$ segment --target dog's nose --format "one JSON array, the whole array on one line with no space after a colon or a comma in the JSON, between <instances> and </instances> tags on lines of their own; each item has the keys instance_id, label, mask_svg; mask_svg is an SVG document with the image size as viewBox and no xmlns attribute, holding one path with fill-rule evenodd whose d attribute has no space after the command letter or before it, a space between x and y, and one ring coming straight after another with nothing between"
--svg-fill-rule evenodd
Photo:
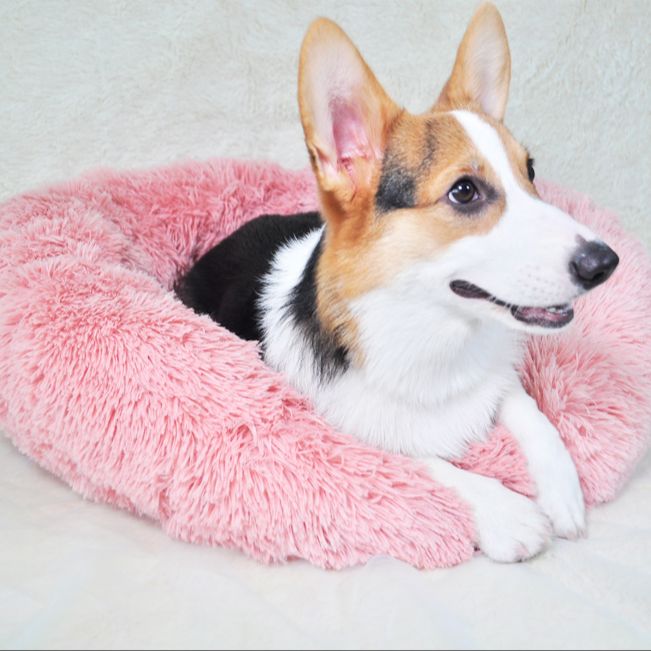
<instances>
[{"instance_id":1,"label":"dog's nose","mask_svg":"<svg viewBox=\"0 0 651 651\"><path fill-rule=\"evenodd\" d=\"M600 240L582 242L573 255L569 265L570 273L574 281L586 290L590 289L606 281L611 275L619 263L619 259L617 255L611 248Z\"/></svg>"}]
</instances>

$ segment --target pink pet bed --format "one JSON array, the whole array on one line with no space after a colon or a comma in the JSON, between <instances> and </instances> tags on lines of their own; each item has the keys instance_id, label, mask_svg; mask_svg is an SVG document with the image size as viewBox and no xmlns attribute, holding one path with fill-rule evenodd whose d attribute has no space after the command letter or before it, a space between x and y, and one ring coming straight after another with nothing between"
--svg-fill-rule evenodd
<instances>
[{"instance_id":1,"label":"pink pet bed","mask_svg":"<svg viewBox=\"0 0 651 651\"><path fill-rule=\"evenodd\" d=\"M116 505L159 522L168 534L190 542L237 548L266 563L300 557L322 567L339 568L363 562L375 555L389 555L422 568L455 565L473 554L471 523L466 506L450 491L436 484L415 462L366 447L330 428L312 412L310 405L259 359L257 349L183 306L170 290L174 280L201 254L247 220L264 212L287 213L315 208L315 195L310 172L289 172L270 165L215 161L142 173L97 173L46 191L20 196L0 206L0 427L23 452L88 498ZM540 183L541 195L598 231L618 251L622 263L611 281L578 303L574 327L561 335L531 340L523 372L524 383L560 431L578 467L587 501L591 506L615 497L646 448L651 417L651 266L642 245L623 232L615 217L594 207L586 198ZM470 450L459 465L497 477L516 490L532 494L523 459L507 431L497 428L487 442Z\"/></svg>"}]
</instances>

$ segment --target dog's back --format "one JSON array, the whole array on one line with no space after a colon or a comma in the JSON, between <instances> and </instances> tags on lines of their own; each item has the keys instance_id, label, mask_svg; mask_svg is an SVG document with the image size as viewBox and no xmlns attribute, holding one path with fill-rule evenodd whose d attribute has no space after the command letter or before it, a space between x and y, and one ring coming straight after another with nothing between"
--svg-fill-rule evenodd
<instances>
[{"instance_id":1,"label":"dog's back","mask_svg":"<svg viewBox=\"0 0 651 651\"><path fill-rule=\"evenodd\" d=\"M175 286L175 292L185 305L202 314L207 314L218 323L243 339L262 341L262 336L258 300L261 294L263 279L268 274L277 251L285 244L323 226L319 213L312 212L289 216L265 215L248 222L204 255Z\"/></svg>"}]
</instances>

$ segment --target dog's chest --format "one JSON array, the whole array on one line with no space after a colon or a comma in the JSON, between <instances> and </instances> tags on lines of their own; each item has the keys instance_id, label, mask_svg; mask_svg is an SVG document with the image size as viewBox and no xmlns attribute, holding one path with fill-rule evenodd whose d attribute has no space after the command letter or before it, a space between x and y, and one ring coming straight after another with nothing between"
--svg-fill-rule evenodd
<instances>
[{"instance_id":1,"label":"dog's chest","mask_svg":"<svg viewBox=\"0 0 651 651\"><path fill-rule=\"evenodd\" d=\"M377 447L414 456L432 456L451 457L460 456L468 444L485 438L496 416L502 397L518 381L514 368L519 348L510 335L499 326L482 328L460 345L457 340L459 325L447 324L448 330L425 315L421 321L414 317L403 325L403 330L392 327L392 316L387 314L383 322L386 327L365 338L365 357L363 365L351 368L326 385L312 385L310 394L318 410L331 424ZM395 309L393 315L400 319L400 309Z\"/></svg>"},{"instance_id":2,"label":"dog's chest","mask_svg":"<svg viewBox=\"0 0 651 651\"><path fill-rule=\"evenodd\" d=\"M440 405L415 403L385 392L369 384L361 373L350 372L339 380L317 391L311 396L317 410L332 426L372 445L379 448L416 457L431 457L456 458L461 456L468 445L485 439L494 421L501 398L512 384L507 378L499 382L487 382Z\"/></svg>"},{"instance_id":3,"label":"dog's chest","mask_svg":"<svg viewBox=\"0 0 651 651\"><path fill-rule=\"evenodd\" d=\"M377 447L414 456L459 456L469 442L484 439L492 424L502 397L517 379L514 369L520 349L511 332L498 325L469 323L451 315L433 301L423 301L419 295L411 297L405 287L397 286L369 294L350 306L359 328L362 362L351 364L334 376L325 377L319 371L318 361L309 339L287 309L287 298L301 278L302 265L316 244L318 233L294 243L279 253L260 302L266 362L284 374L297 389L311 398L318 412L333 426Z\"/></svg>"}]
</instances>

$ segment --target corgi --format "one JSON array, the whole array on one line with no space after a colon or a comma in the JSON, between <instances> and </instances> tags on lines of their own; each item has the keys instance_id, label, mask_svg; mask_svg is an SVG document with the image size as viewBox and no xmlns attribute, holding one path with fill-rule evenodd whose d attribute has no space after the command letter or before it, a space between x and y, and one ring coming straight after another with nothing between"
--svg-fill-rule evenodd
<instances>
[{"instance_id":1,"label":"corgi","mask_svg":"<svg viewBox=\"0 0 651 651\"><path fill-rule=\"evenodd\" d=\"M571 323L576 298L607 280L618 264L618 255L587 228L557 208L542 201L535 189L533 160L503 124L511 76L510 53L503 22L497 9L487 2L476 11L459 46L452 72L431 111L415 116L392 101L349 38L335 23L321 17L308 28L300 53L298 99L306 144L319 192L320 212L287 216L264 215L248 223L203 256L175 286L178 297L244 339L259 340L265 361L312 401L316 410L334 427L374 446L421 460L436 481L455 490L472 508L477 548L496 561L513 562L537 555L554 535L572 540L585 532L585 508L577 471L557 431L525 391L517 375L526 334L557 333ZM509 490L496 480L459 469L449 461L462 455L469 444L485 439L496 420L504 423L518 442L538 491L535 501Z\"/></svg>"}]
</instances>

